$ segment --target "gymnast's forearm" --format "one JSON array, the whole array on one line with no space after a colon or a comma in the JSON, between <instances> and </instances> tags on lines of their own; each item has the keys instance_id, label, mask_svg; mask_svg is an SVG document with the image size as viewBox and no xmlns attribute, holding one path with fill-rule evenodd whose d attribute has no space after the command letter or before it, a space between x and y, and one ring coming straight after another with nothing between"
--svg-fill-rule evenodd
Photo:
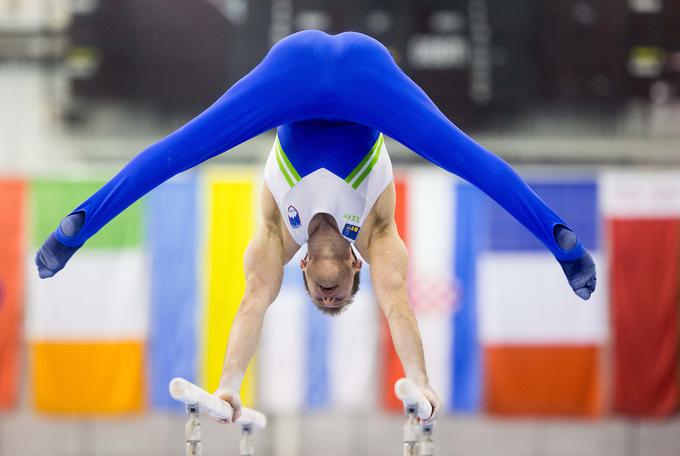
<instances>
[{"instance_id":1,"label":"gymnast's forearm","mask_svg":"<svg viewBox=\"0 0 680 456\"><path fill-rule=\"evenodd\" d=\"M424 387L429 384L424 357L424 352L421 338L416 319L409 305L405 303L396 307L386 315L394 346L405 372L406 376L413 381L420 387Z\"/></svg>"},{"instance_id":2,"label":"gymnast's forearm","mask_svg":"<svg viewBox=\"0 0 680 456\"><path fill-rule=\"evenodd\" d=\"M258 344L262 328L266 307L250 304L243 301L232 324L222 373L218 389L239 392L247 366L254 354Z\"/></svg>"},{"instance_id":3,"label":"gymnast's forearm","mask_svg":"<svg viewBox=\"0 0 680 456\"><path fill-rule=\"evenodd\" d=\"M254 354L258 344L266 311L276 298L279 292L283 276L284 257L281 236L277 225L278 219L265 218L264 222L247 248L244 257L244 268L246 280L246 287L243 299L232 325L219 389L230 391L238 391L249 362Z\"/></svg>"},{"instance_id":4,"label":"gymnast's forearm","mask_svg":"<svg viewBox=\"0 0 680 456\"><path fill-rule=\"evenodd\" d=\"M403 242L399 237L395 222L391 221L386 227L376 227L375 232L370 240L367 255L371 265L371 278L379 304L387 320L395 349L407 376L421 387L429 385L424 358L422 342L415 316L409 304L406 277L408 266L408 253Z\"/></svg>"}]
</instances>

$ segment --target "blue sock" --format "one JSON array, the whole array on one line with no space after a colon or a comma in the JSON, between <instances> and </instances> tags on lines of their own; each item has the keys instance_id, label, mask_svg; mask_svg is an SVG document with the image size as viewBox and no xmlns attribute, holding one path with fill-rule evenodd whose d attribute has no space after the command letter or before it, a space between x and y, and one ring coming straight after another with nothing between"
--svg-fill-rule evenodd
<instances>
[{"instance_id":1,"label":"blue sock","mask_svg":"<svg viewBox=\"0 0 680 456\"><path fill-rule=\"evenodd\" d=\"M51 277L64 267L67 262L80 247L69 247L60 242L52 232L37 253L35 259L40 278L46 278ZM65 217L60 223L59 228L65 236L70 237L76 236L83 224L85 216L83 212L78 212Z\"/></svg>"},{"instance_id":2,"label":"blue sock","mask_svg":"<svg viewBox=\"0 0 680 456\"><path fill-rule=\"evenodd\" d=\"M567 278L570 285L576 294L582 299L587 300L594 291L596 287L596 271L595 264L589 252L585 250L585 253L578 259L570 261L560 261L558 260ZM554 233L555 239L561 249L568 251L575 247L578 243L578 239L575 233L564 226L560 225L555 227Z\"/></svg>"}]
</instances>

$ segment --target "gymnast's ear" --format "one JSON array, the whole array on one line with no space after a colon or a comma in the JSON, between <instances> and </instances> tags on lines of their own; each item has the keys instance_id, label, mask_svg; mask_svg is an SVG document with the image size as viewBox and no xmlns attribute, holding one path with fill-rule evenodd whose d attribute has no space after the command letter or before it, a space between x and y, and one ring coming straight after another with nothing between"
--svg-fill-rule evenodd
<instances>
[{"instance_id":1,"label":"gymnast's ear","mask_svg":"<svg viewBox=\"0 0 680 456\"><path fill-rule=\"evenodd\" d=\"M305 271L307 267L308 262L307 261L306 257L300 260L300 267L302 271Z\"/></svg>"},{"instance_id":2,"label":"gymnast's ear","mask_svg":"<svg viewBox=\"0 0 680 456\"><path fill-rule=\"evenodd\" d=\"M362 260L358 259L354 259L352 263L352 267L355 272L359 272L361 269L363 264Z\"/></svg>"}]
</instances>

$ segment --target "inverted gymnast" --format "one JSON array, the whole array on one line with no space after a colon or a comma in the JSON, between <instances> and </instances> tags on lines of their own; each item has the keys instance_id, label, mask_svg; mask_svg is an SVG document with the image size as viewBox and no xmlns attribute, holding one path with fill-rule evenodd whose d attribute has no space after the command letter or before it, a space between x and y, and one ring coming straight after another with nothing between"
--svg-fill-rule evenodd
<instances>
[{"instance_id":1,"label":"inverted gymnast","mask_svg":"<svg viewBox=\"0 0 680 456\"><path fill-rule=\"evenodd\" d=\"M433 406L433 421L442 403L429 385L419 331L406 294L407 251L394 223L395 193L391 164L382 137L388 135L438 166L465 179L489 195L546 245L560 264L572 289L581 299L588 299L596 286L595 263L574 232L533 192L508 164L469 138L444 116L423 91L400 70L385 47L368 36L353 32L331 35L318 31L305 31L291 35L274 45L263 61L199 116L131 160L116 176L63 219L38 252L35 260L41 277L52 277L91 236L136 200L166 180L267 130L277 128L278 135L267 161L261 207L264 222L245 253L246 292L232 327L218 395L233 405L235 420L240 412L239 391L244 372L258 342L265 312L279 293L284 266L306 242L307 256L299 262L305 285L314 304L325 313L335 315L347 308L358 288L362 263L351 246L369 263L372 283L379 304L387 319L394 344L406 374L421 389ZM531 277L518 278L518 286L531 286Z\"/></svg>"}]
</instances>

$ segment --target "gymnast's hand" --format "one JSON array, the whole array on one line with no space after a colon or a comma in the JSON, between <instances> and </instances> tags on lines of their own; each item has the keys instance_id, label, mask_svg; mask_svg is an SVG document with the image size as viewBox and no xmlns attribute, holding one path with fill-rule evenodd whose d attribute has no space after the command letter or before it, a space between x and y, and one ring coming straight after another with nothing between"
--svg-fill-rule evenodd
<instances>
[{"instance_id":1,"label":"gymnast's hand","mask_svg":"<svg viewBox=\"0 0 680 456\"><path fill-rule=\"evenodd\" d=\"M46 278L51 277L64 267L67 262L80 247L70 247L65 245L57 239L53 232L45 241L37 253L35 259L35 263L38 269L40 278ZM61 220L59 228L64 235L68 237L76 235L80 230L84 221L84 214L81 212L70 215Z\"/></svg>"},{"instance_id":2,"label":"gymnast's hand","mask_svg":"<svg viewBox=\"0 0 680 456\"><path fill-rule=\"evenodd\" d=\"M217 420L218 422L225 423L232 423L236 421L241 415L242 402L240 398L239 392L228 388L219 387L213 394L222 400L230 404L233 409L233 415L231 421L227 420Z\"/></svg>"},{"instance_id":3,"label":"gymnast's hand","mask_svg":"<svg viewBox=\"0 0 680 456\"><path fill-rule=\"evenodd\" d=\"M441 408L443 403L431 387L429 385L419 388L427 400L431 403L432 407L432 413L429 418L423 421L425 423L432 423L436 421Z\"/></svg>"}]
</instances>

